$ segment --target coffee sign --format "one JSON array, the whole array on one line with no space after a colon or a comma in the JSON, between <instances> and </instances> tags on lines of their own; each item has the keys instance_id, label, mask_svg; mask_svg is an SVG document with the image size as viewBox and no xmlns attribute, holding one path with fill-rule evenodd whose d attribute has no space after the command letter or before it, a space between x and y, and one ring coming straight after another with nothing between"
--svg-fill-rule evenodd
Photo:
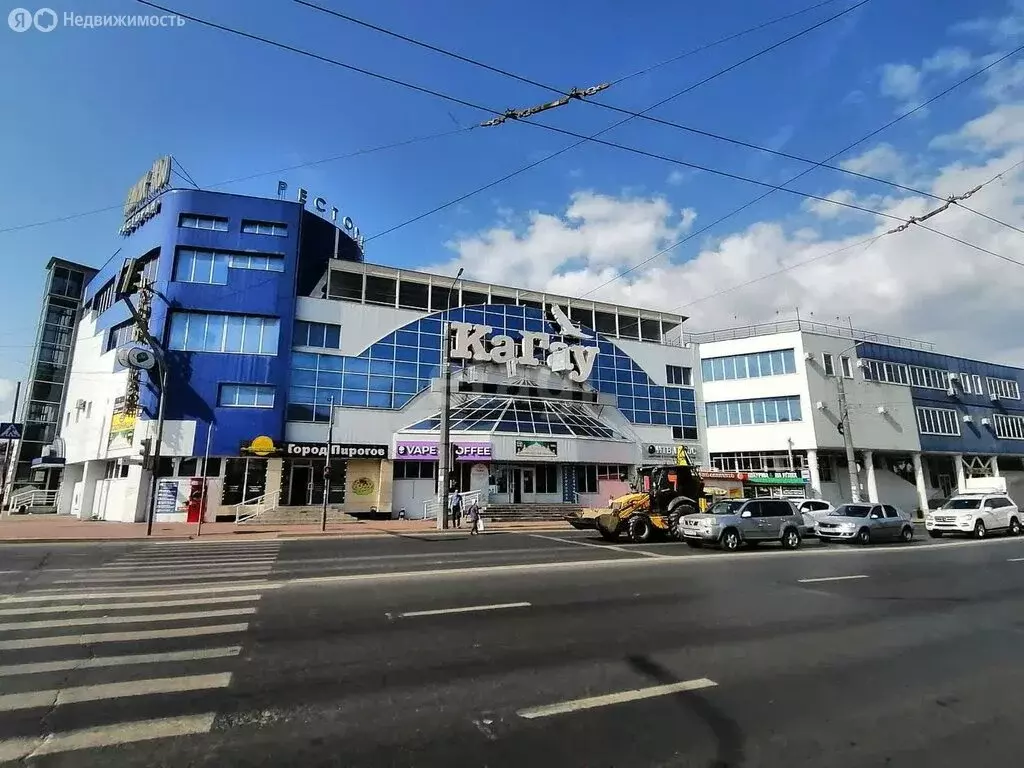
<instances>
[{"instance_id":1,"label":"coffee sign","mask_svg":"<svg viewBox=\"0 0 1024 768\"><path fill-rule=\"evenodd\" d=\"M396 444L395 455L395 460L415 460L434 461L438 459L439 447L438 442L428 441L400 441ZM466 461L485 462L490 461L492 454L492 447L490 442L453 442L456 461Z\"/></svg>"}]
</instances>

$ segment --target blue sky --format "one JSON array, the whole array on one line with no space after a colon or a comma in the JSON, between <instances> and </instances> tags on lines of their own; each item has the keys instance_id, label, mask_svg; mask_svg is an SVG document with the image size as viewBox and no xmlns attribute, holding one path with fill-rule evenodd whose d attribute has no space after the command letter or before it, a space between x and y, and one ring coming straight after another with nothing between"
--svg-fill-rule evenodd
<instances>
[{"instance_id":1,"label":"blue sky","mask_svg":"<svg viewBox=\"0 0 1024 768\"><path fill-rule=\"evenodd\" d=\"M59 29L18 34L0 26L0 87L7 112L0 124L0 252L7 267L1 290L6 322L0 330L0 377L20 378L35 329L42 268L51 255L99 265L119 247L117 210L33 228L4 229L120 204L128 188L159 154L174 154L201 186L479 122L489 115L189 22L179 28ZM895 62L921 63L944 47L964 45L976 56L1001 49L997 42L953 28L959 23L1008 13L1005 1L874 0L852 14L710 83L655 112L658 116L814 158L823 157L895 115L900 100L881 92L881 66ZM625 5L611 0L522 0L516 3L321 0L322 4L562 88L583 87L621 76L703 43L812 4L809 0L729 0L699 5L640 0ZM756 187L703 174L672 175L673 165L590 144L367 246L367 260L398 265L440 264L454 257L451 244L493 227L523 225L532 210L562 216L575 194L659 198L673 211L694 206L705 223L758 193ZM350 214L368 237L565 145L572 139L513 123L283 174L291 186L314 190ZM497 108L523 107L548 99L546 92L410 46L289 2L165 0L170 7ZM838 2L618 85L600 96L609 103L638 110L848 5ZM802 166L659 126L632 122L606 138L757 178L780 182ZM906 121L883 137L899 151L918 148L991 108L975 89L963 89L919 118ZM759 222L810 217L797 198L777 194L721 230L721 236ZM574 103L540 119L576 132L591 133L618 119L612 112ZM80 0L75 5L50 4L59 14L138 14L152 11L130 0ZM798 186L824 195L840 187L864 190L831 173L814 172ZM255 195L274 195L276 174L221 189ZM683 263L709 244L705 239L674 252L670 259ZM924 81L927 94L956 78L939 70ZM821 227L832 235L850 223L832 220Z\"/></svg>"}]
</instances>

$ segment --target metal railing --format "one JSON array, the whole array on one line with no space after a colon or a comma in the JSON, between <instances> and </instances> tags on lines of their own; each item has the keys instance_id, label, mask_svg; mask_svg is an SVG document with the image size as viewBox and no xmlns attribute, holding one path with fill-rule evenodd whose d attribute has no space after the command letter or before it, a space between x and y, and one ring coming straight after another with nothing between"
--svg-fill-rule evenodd
<instances>
[{"instance_id":1,"label":"metal railing","mask_svg":"<svg viewBox=\"0 0 1024 768\"><path fill-rule=\"evenodd\" d=\"M247 522L271 510L275 509L278 505L277 500L270 494L265 494L248 502L237 504L233 506L235 521L236 524Z\"/></svg>"},{"instance_id":2,"label":"metal railing","mask_svg":"<svg viewBox=\"0 0 1024 768\"><path fill-rule=\"evenodd\" d=\"M475 502L483 509L486 505L486 499L483 498L483 492L479 490L474 491L463 492L458 495L461 497L463 511ZM424 502L423 506L424 512L422 519L432 519L436 520L439 516L441 508L438 500L435 498Z\"/></svg>"},{"instance_id":3,"label":"metal railing","mask_svg":"<svg viewBox=\"0 0 1024 768\"><path fill-rule=\"evenodd\" d=\"M923 351L933 352L935 348L933 343L906 337L879 333L855 328L805 320L788 320L770 323L742 326L714 331L682 335L682 342L703 343L740 339L772 334L799 331L848 339L854 341L869 342Z\"/></svg>"},{"instance_id":4,"label":"metal railing","mask_svg":"<svg viewBox=\"0 0 1024 768\"><path fill-rule=\"evenodd\" d=\"M55 490L46 490L32 489L30 490L25 490L12 494L9 501L9 510L13 512L22 508L45 507L56 507L59 495L59 491Z\"/></svg>"}]
</instances>

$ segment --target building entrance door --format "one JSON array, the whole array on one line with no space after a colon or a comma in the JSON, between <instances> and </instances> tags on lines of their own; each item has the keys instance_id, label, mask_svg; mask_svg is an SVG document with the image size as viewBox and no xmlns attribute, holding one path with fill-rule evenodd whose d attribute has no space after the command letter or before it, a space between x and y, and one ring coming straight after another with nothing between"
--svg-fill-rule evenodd
<instances>
[{"instance_id":1,"label":"building entrance door","mask_svg":"<svg viewBox=\"0 0 1024 768\"><path fill-rule=\"evenodd\" d=\"M312 491L312 467L307 464L293 464L290 469L288 506L307 506L313 503L311 499Z\"/></svg>"}]
</instances>

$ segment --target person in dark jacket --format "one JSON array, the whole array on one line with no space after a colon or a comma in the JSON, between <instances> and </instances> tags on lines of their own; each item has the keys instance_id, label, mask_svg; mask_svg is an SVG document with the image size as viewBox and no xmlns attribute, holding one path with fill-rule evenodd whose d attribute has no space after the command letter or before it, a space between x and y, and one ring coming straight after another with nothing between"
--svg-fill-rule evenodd
<instances>
[{"instance_id":1,"label":"person in dark jacket","mask_svg":"<svg viewBox=\"0 0 1024 768\"><path fill-rule=\"evenodd\" d=\"M473 501L468 510L468 517L471 524L471 535L475 535L479 533L480 513L480 508L477 501Z\"/></svg>"}]
</instances>

